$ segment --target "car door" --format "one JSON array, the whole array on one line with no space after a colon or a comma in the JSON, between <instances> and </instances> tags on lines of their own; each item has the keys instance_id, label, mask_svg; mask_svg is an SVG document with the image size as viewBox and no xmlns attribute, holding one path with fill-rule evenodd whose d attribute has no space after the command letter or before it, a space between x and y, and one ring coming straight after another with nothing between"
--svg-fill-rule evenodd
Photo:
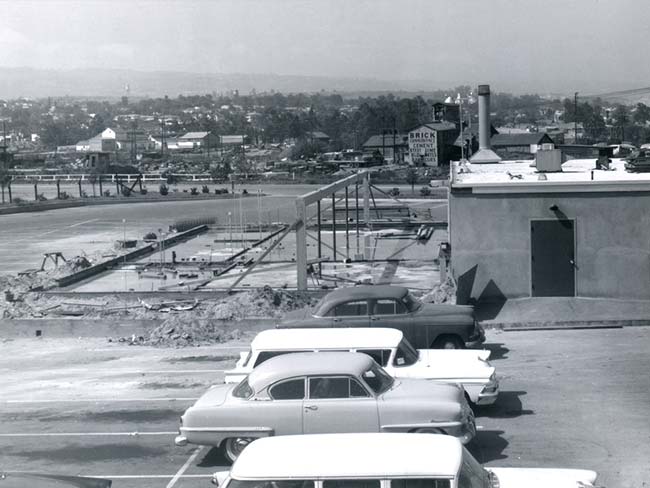
<instances>
[{"instance_id":1,"label":"car door","mask_svg":"<svg viewBox=\"0 0 650 488\"><path fill-rule=\"evenodd\" d=\"M330 312L331 313L334 327L369 327L368 299L356 299L337 304Z\"/></svg>"},{"instance_id":2,"label":"car door","mask_svg":"<svg viewBox=\"0 0 650 488\"><path fill-rule=\"evenodd\" d=\"M376 399L357 379L347 376L316 376L308 378L308 397L303 403L303 434L362 432L379 432L378 412Z\"/></svg>"},{"instance_id":3,"label":"car door","mask_svg":"<svg viewBox=\"0 0 650 488\"><path fill-rule=\"evenodd\" d=\"M247 425L268 426L274 429L274 435L302 434L302 408L306 395L306 378L300 377L282 380L275 383L268 388L268 397L249 400L250 408L248 412Z\"/></svg>"},{"instance_id":4,"label":"car door","mask_svg":"<svg viewBox=\"0 0 650 488\"><path fill-rule=\"evenodd\" d=\"M412 318L402 301L391 298L373 299L370 304L370 327L385 327L398 329L402 331L405 335L409 335L412 322Z\"/></svg>"}]
</instances>

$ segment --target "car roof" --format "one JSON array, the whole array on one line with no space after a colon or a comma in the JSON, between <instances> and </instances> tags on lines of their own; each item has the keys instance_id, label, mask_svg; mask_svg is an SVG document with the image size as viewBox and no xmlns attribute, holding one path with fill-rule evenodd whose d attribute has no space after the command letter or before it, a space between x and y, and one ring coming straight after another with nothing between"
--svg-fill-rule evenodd
<instances>
[{"instance_id":1,"label":"car roof","mask_svg":"<svg viewBox=\"0 0 650 488\"><path fill-rule=\"evenodd\" d=\"M269 359L258 366L249 374L248 379L249 384L255 392L277 381L298 376L315 375L359 375L368 369L374 362L370 356L362 353L340 352L314 353L315 352L288 354Z\"/></svg>"},{"instance_id":2,"label":"car roof","mask_svg":"<svg viewBox=\"0 0 650 488\"><path fill-rule=\"evenodd\" d=\"M251 343L251 350L288 350L311 349L346 349L369 348L392 348L397 346L403 338L403 333L397 329L385 328L323 328L319 329L309 328L297 329L270 329L258 333Z\"/></svg>"},{"instance_id":3,"label":"car roof","mask_svg":"<svg viewBox=\"0 0 650 488\"><path fill-rule=\"evenodd\" d=\"M435 434L393 433L348 433L269 437L255 440L243 451L231 469L231 477L238 479L287 479L340 478L443 477L455 477L459 471L462 458L462 447L459 440L451 436Z\"/></svg>"},{"instance_id":4,"label":"car roof","mask_svg":"<svg viewBox=\"0 0 650 488\"><path fill-rule=\"evenodd\" d=\"M364 286L360 286L340 288L331 292L324 296L316 307L316 312L326 307L328 308L334 305L352 300L375 299L401 299L410 291L406 287L387 285L368 285Z\"/></svg>"}]
</instances>

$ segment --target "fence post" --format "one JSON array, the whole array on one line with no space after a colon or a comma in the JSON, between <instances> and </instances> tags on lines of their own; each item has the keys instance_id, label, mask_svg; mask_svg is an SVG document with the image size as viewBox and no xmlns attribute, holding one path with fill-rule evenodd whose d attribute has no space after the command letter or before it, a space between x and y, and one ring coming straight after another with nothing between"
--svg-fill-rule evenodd
<instances>
[{"instance_id":1,"label":"fence post","mask_svg":"<svg viewBox=\"0 0 650 488\"><path fill-rule=\"evenodd\" d=\"M35 180L34 185L34 200L37 201L38 201L38 190L37 183Z\"/></svg>"},{"instance_id":2,"label":"fence post","mask_svg":"<svg viewBox=\"0 0 650 488\"><path fill-rule=\"evenodd\" d=\"M57 194L57 199L60 199L60 180L58 179L56 180Z\"/></svg>"}]
</instances>

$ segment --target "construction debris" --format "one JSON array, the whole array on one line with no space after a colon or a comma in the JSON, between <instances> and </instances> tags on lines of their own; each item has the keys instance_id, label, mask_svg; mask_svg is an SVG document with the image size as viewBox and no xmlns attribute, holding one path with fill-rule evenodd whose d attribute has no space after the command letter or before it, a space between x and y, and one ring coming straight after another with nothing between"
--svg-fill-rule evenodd
<instances>
[{"instance_id":1,"label":"construction debris","mask_svg":"<svg viewBox=\"0 0 650 488\"><path fill-rule=\"evenodd\" d=\"M435 303L440 304L444 303L451 304L456 304L456 287L452 279L449 278L443 283L436 284L431 291L420 297L421 300L426 303Z\"/></svg>"}]
</instances>

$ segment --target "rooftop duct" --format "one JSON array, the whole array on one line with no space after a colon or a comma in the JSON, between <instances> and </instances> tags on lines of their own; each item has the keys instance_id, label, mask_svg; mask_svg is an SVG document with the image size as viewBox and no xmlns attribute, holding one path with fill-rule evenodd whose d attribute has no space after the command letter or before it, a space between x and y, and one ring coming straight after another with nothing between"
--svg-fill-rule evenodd
<instances>
[{"instance_id":1,"label":"rooftop duct","mask_svg":"<svg viewBox=\"0 0 650 488\"><path fill-rule=\"evenodd\" d=\"M479 150L469 159L473 163L496 163L502 160L491 148L490 140L491 136L490 109L490 89L489 85L479 85L478 90L479 131Z\"/></svg>"}]
</instances>

